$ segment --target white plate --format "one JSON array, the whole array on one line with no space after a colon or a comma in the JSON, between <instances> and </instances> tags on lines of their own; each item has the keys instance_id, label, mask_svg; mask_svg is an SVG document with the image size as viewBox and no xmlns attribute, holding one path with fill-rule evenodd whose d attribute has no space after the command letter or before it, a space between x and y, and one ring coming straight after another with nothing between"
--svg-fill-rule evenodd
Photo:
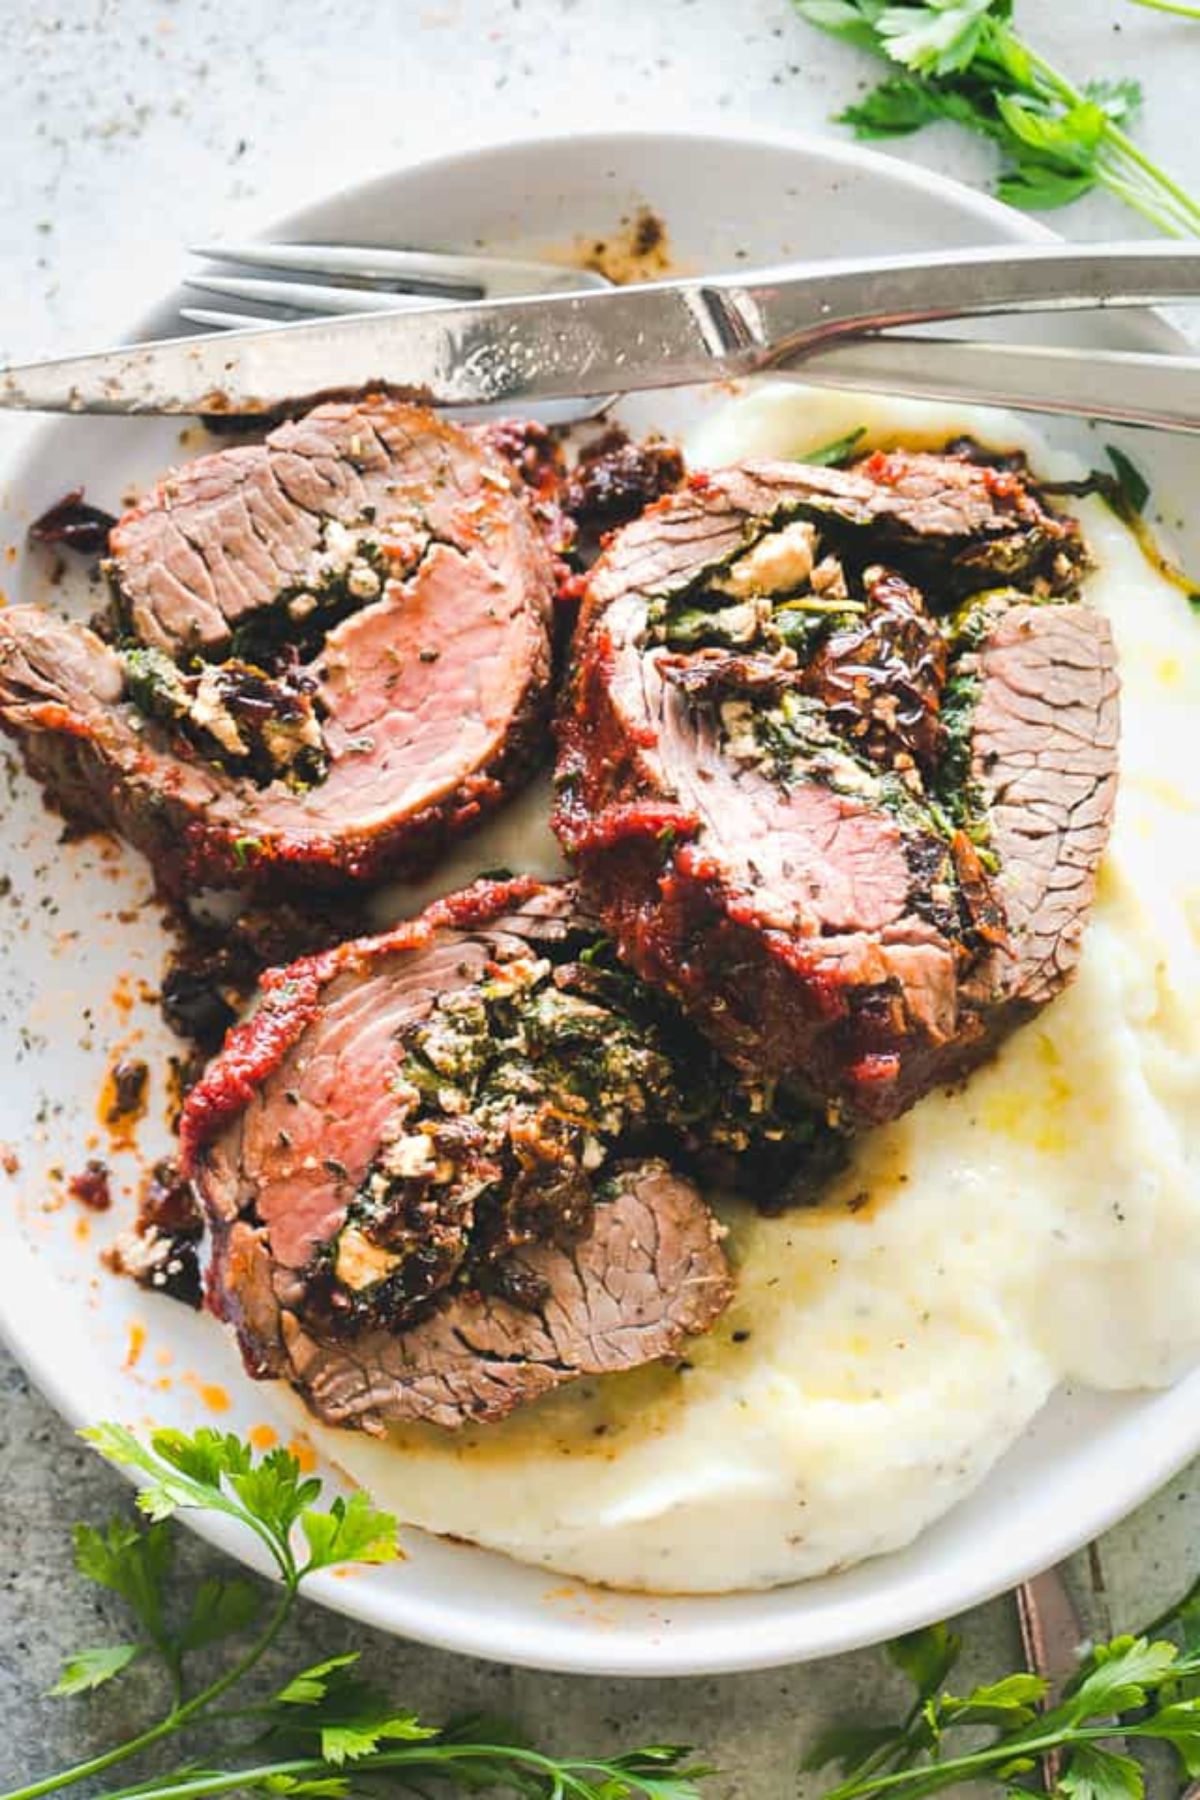
<instances>
[{"instance_id":1,"label":"white plate","mask_svg":"<svg viewBox=\"0 0 1200 1800\"><path fill-rule=\"evenodd\" d=\"M243 1377L232 1340L218 1325L102 1272L96 1253L128 1207L140 1168L167 1147L163 1069L174 1044L138 985L155 986L165 943L152 908L133 912L150 887L139 859L98 839L66 846L27 779L14 774L4 806L10 896L0 901L0 1006L11 1058L0 1092L0 1136L18 1152L20 1172L0 1178L0 1324L22 1363L71 1422L109 1417L193 1427L203 1421L294 1437L301 1419L291 1398ZM317 1580L313 1596L374 1625L472 1654L542 1667L608 1674L679 1674L752 1668L847 1650L956 1612L1059 1558L1130 1510L1200 1447L1200 1373L1156 1395L1061 1393L976 1492L907 1550L804 1585L741 1596L658 1598L593 1590L471 1547L407 1533L408 1560L385 1570ZM321 203L278 226L278 233L361 242L563 249L577 238L606 237L642 201L664 217L678 263L692 269L815 254L928 247L1043 236L1040 227L957 185L839 143L697 134L621 134L513 143L420 165ZM24 432L6 424L0 447L14 444L0 486L0 546L21 546L30 519L74 484L108 506L181 455L178 423L75 419ZM50 1171L80 1169L92 1139L109 1155L96 1107L103 1073L118 1042L150 1060L153 1102L135 1153L110 1155L120 1190L112 1215L86 1215ZM1188 491L1182 441L1139 436L1136 451L1172 521L1171 495ZM6 596L65 604L71 587L49 591L44 561L22 554L0 562ZM1148 320L1055 326L1079 342L1163 343L1163 328ZM634 422L674 428L703 400L658 397L627 409ZM205 1521L205 1534L242 1557L250 1552L237 1533ZM1051 435L1097 455L1084 427L1063 427Z\"/></svg>"}]
</instances>

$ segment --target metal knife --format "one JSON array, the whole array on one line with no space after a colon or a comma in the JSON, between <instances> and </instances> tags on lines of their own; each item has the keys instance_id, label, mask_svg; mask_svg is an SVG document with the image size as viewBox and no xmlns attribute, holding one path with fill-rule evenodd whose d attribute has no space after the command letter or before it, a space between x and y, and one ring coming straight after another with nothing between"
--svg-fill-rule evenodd
<instances>
[{"instance_id":1,"label":"metal knife","mask_svg":"<svg viewBox=\"0 0 1200 1800\"><path fill-rule=\"evenodd\" d=\"M1058 352L911 338L889 350L888 338L849 342L893 327L992 314L1101 308L1200 299L1200 246L1148 243L1066 247L1056 243L833 261L625 288L355 316L208 336L174 339L0 371L0 408L65 412L244 414L272 411L301 397L384 386L437 406L473 407L675 386L771 371L799 372L886 388L889 355L913 392L954 393L1009 357L996 399L1200 430L1200 364L1195 359L1125 354L1106 364L1103 385L1087 374L1104 352L1074 352L1073 388L1064 404L1047 397ZM880 359L862 374L867 353Z\"/></svg>"}]
</instances>

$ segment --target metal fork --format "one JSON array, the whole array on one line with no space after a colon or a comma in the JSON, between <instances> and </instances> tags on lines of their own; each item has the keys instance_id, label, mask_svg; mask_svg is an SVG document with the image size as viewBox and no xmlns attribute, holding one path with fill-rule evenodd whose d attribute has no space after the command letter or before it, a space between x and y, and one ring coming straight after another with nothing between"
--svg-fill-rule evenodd
<instances>
[{"instance_id":1,"label":"metal fork","mask_svg":"<svg viewBox=\"0 0 1200 1800\"><path fill-rule=\"evenodd\" d=\"M318 317L394 311L460 302L586 291L612 287L613 283L598 270L551 262L406 249L278 243L193 246L190 253L206 260L264 273L231 275L206 271L185 278L184 287L227 303L251 304L256 312L238 311L235 304L214 307L186 304L178 308L182 320L212 330L258 328ZM621 397L617 394L539 404L537 416L553 424L581 423L601 416Z\"/></svg>"},{"instance_id":2,"label":"metal fork","mask_svg":"<svg viewBox=\"0 0 1200 1800\"><path fill-rule=\"evenodd\" d=\"M178 310L186 321L215 328L239 329L309 317L404 309L419 305L600 289L613 285L601 271L563 264L464 254L361 247L262 243L194 247L190 254L245 269L267 271L264 275L230 275L205 272L186 278L185 287L232 302L251 303L259 312L185 305ZM321 281L305 280L310 276L332 278Z\"/></svg>"}]
</instances>

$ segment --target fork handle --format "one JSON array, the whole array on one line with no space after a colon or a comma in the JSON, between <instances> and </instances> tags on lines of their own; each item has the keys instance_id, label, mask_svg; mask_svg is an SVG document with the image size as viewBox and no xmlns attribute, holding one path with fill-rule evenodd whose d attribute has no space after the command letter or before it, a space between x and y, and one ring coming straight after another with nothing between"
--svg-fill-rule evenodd
<instances>
[{"instance_id":1,"label":"fork handle","mask_svg":"<svg viewBox=\"0 0 1200 1800\"><path fill-rule=\"evenodd\" d=\"M1200 357L976 342L953 339L885 334L846 342L826 339L786 371L814 384L989 405L1155 427L1186 433L1200 433Z\"/></svg>"}]
</instances>

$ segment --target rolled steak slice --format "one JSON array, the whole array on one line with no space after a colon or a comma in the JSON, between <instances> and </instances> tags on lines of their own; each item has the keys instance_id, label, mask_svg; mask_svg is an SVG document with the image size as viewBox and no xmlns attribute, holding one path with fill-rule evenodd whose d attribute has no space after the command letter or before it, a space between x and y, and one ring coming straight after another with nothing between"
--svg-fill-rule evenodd
<instances>
[{"instance_id":1,"label":"rolled steak slice","mask_svg":"<svg viewBox=\"0 0 1200 1800\"><path fill-rule=\"evenodd\" d=\"M339 1342L319 1335L288 1307L288 1289L257 1233L239 1221L232 1229L227 1256L232 1279L256 1293L264 1327L276 1321L275 1365L250 1364L252 1372L288 1378L322 1422L379 1433L390 1423L417 1420L453 1429L467 1422L490 1423L570 1380L628 1370L670 1354L689 1336L707 1330L728 1300L730 1287L709 1215L692 1184L659 1162L645 1161L621 1170L588 1238L572 1250L541 1244L516 1253L513 1261L546 1291L546 1300L532 1310L480 1291L455 1292L418 1323L399 1333L373 1329Z\"/></svg>"},{"instance_id":2,"label":"rolled steak slice","mask_svg":"<svg viewBox=\"0 0 1200 1800\"><path fill-rule=\"evenodd\" d=\"M180 1125L184 1165L199 1189L212 1227L209 1304L236 1327L250 1373L288 1380L322 1420L378 1432L394 1421L426 1419L445 1426L492 1419L576 1376L624 1369L665 1355L716 1319L732 1293L718 1226L693 1183L645 1146L686 1108L661 1034L622 999L627 976L607 977L578 953L598 941L596 925L582 926L567 890L525 880L481 884L380 937L357 940L264 977L262 1002L191 1092Z\"/></svg>"},{"instance_id":3,"label":"rolled steak slice","mask_svg":"<svg viewBox=\"0 0 1200 1800\"><path fill-rule=\"evenodd\" d=\"M0 724L21 742L29 765L70 813L117 829L144 851L169 890L290 879L366 879L422 869L445 840L477 821L526 775L542 748L550 688L553 566L517 475L480 440L411 405L372 399L321 406L256 443L208 455L174 472L112 530L109 570L117 619L114 643L31 605L8 608L0 621Z\"/></svg>"},{"instance_id":4,"label":"rolled steak slice","mask_svg":"<svg viewBox=\"0 0 1200 1800\"><path fill-rule=\"evenodd\" d=\"M1111 819L1117 776L1118 703L1113 643L1106 621L1076 596L1087 556L1075 523L1050 511L1026 476L960 455L894 452L843 470L755 462L700 477L617 534L589 578L561 726L556 829L578 866L584 897L608 925L631 968L675 998L735 1065L793 1083L847 1123L890 1119L934 1085L962 1075L1060 989L1074 968Z\"/></svg>"}]
</instances>

